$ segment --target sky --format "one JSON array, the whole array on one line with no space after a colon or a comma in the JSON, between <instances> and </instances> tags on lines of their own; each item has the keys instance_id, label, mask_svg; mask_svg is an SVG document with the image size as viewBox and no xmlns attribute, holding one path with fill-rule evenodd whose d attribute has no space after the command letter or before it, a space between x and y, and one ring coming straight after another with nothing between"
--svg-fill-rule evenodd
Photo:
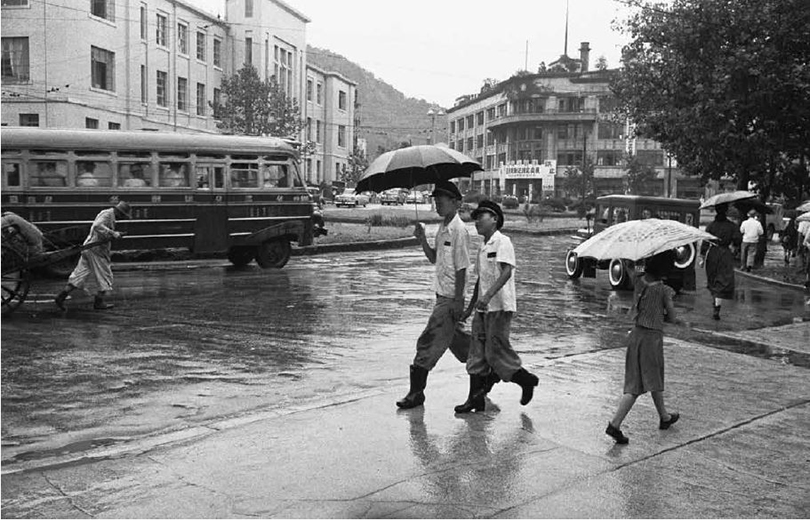
<instances>
[{"instance_id":1,"label":"sky","mask_svg":"<svg viewBox=\"0 0 810 521\"><path fill-rule=\"evenodd\" d=\"M619 67L622 46L629 41L627 36L612 29L614 19L624 20L632 11L625 1L611 0L417 0L283 0L288 4L312 20L306 27L308 44L333 51L356 63L409 97L420 98L445 108L452 107L457 97L478 92L485 79L505 80L519 70L526 69L534 73L541 61L548 64L564 53L566 2L569 8L568 55L578 59L580 43L586 40L590 45L590 65L592 69L600 56L604 56L610 68ZM185 0L211 13L224 15L224 0Z\"/></svg>"}]
</instances>

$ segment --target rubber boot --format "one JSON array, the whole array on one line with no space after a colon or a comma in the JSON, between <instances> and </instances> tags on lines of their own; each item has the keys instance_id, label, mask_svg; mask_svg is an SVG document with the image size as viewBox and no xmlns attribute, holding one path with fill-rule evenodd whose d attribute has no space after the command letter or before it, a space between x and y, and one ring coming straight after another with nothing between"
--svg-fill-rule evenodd
<instances>
[{"instance_id":1,"label":"rubber boot","mask_svg":"<svg viewBox=\"0 0 810 521\"><path fill-rule=\"evenodd\" d=\"M66 311L67 309L64 303L68 296L68 292L67 291L63 291L58 294L54 300L54 302L58 308L62 311Z\"/></svg>"},{"instance_id":2,"label":"rubber boot","mask_svg":"<svg viewBox=\"0 0 810 521\"><path fill-rule=\"evenodd\" d=\"M103 297L99 296L96 296L94 302L94 306L93 306L95 310L104 310L113 308L114 306L113 304L105 303Z\"/></svg>"},{"instance_id":3,"label":"rubber boot","mask_svg":"<svg viewBox=\"0 0 810 521\"><path fill-rule=\"evenodd\" d=\"M470 385L468 397L465 403L457 406L454 409L456 413L467 413L475 411L483 412L485 409L485 395L486 397L485 387L487 383L487 376L474 375L470 375Z\"/></svg>"},{"instance_id":4,"label":"rubber boot","mask_svg":"<svg viewBox=\"0 0 810 521\"><path fill-rule=\"evenodd\" d=\"M399 408L406 409L414 408L423 404L425 400L424 390L426 386L426 382L428 374L428 370L415 365L410 365L410 389L407 395L402 400L395 402Z\"/></svg>"},{"instance_id":5,"label":"rubber boot","mask_svg":"<svg viewBox=\"0 0 810 521\"><path fill-rule=\"evenodd\" d=\"M531 400L533 396L534 388L538 385L539 381L538 377L530 373L523 368L521 368L512 376L511 381L522 387L522 396L520 400L521 405L527 405Z\"/></svg>"},{"instance_id":6,"label":"rubber boot","mask_svg":"<svg viewBox=\"0 0 810 521\"><path fill-rule=\"evenodd\" d=\"M713 305L713 314L712 316L714 320L720 320L720 314L721 306L717 305Z\"/></svg>"},{"instance_id":7,"label":"rubber boot","mask_svg":"<svg viewBox=\"0 0 810 521\"><path fill-rule=\"evenodd\" d=\"M500 377L499 377L495 371L491 370L489 374L485 377L484 392L486 395L490 392L495 384L501 381Z\"/></svg>"}]
</instances>

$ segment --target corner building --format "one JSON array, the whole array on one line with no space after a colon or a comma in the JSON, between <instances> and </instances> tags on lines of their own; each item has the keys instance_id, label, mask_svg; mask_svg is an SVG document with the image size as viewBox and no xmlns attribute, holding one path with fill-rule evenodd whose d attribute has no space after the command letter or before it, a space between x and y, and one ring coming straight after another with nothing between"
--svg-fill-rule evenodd
<instances>
[{"instance_id":1,"label":"corner building","mask_svg":"<svg viewBox=\"0 0 810 521\"><path fill-rule=\"evenodd\" d=\"M612 122L610 116L616 103L608 86L616 70L588 71L586 64L583 72L547 72L517 76L482 90L479 94L460 97L448 112L448 142L451 147L478 161L485 169L466 182L468 188L490 195L500 194L526 197L540 195L554 197L565 197L564 182L569 167L581 169L584 157L595 165L594 190L596 194L624 193L626 172L622 161L629 151L656 170L656 179L645 188L650 195L696 196L697 184L680 176L677 166L656 141L642 138L629 138L629 123L619 124ZM552 179L543 180L543 172L550 172ZM671 180L671 193L664 185ZM588 63L586 53L582 63Z\"/></svg>"},{"instance_id":2,"label":"corner building","mask_svg":"<svg viewBox=\"0 0 810 521\"><path fill-rule=\"evenodd\" d=\"M306 57L306 25L311 20L280 0L225 0L225 20L208 13L183 0L2 0L2 125L121 130L151 129L161 131L219 133L209 104L220 96L222 79L251 62L263 80L275 75L287 95L298 101L304 122L308 117L304 100L308 69ZM324 164L346 163L352 147L344 149L324 142L311 158ZM333 170L325 168L320 177L314 170L304 172L313 183L332 180ZM318 115L321 121L340 119L340 113ZM346 143L353 143L353 125L347 127ZM353 119L353 104L347 109ZM335 83L327 82L324 87L332 88ZM305 128L298 139L305 139Z\"/></svg>"}]
</instances>

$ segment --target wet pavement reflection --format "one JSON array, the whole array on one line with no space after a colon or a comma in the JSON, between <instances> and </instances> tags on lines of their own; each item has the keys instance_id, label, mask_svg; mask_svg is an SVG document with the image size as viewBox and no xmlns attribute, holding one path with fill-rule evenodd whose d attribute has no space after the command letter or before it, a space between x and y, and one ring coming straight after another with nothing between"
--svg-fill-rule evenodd
<instances>
[{"instance_id":1,"label":"wet pavement reflection","mask_svg":"<svg viewBox=\"0 0 810 521\"><path fill-rule=\"evenodd\" d=\"M76 292L66 315L58 314L49 299L60 289L60 281L36 280L28 301L12 316L2 320L2 415L3 459L44 457L56 450L69 451L78 444L129 438L168 429L178 429L255 410L289 407L311 400L342 396L353 392L405 386L414 343L433 306L429 280L433 267L414 249L343 253L294 258L283 270L263 270L254 265L237 270L214 262L197 268L121 271L116 273L115 309L104 313L93 311L90 298ZM517 286L519 312L513 324L512 341L528 366L547 360L601 350L624 348L632 292L610 290L604 271L595 279L567 280L561 263L569 238L513 235L518 261ZM667 335L800 365L808 364L806 356L773 348L769 353L740 341L712 336L713 331L735 331L788 323L799 317L810 318L802 293L739 278L735 301L724 307L724 320L711 321L711 301L700 269L697 293L679 295L675 304L690 327L671 328ZM436 370L461 374L465 370L447 355ZM412 418L411 429L426 429Z\"/></svg>"}]
</instances>

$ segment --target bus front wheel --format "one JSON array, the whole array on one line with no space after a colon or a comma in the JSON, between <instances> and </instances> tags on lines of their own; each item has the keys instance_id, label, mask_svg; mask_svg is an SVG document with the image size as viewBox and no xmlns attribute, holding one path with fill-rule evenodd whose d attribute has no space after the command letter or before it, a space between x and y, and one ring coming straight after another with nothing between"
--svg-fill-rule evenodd
<instances>
[{"instance_id":1,"label":"bus front wheel","mask_svg":"<svg viewBox=\"0 0 810 521\"><path fill-rule=\"evenodd\" d=\"M256 255L256 248L248 246L233 246L228 251L228 259L234 266L241 267L245 266L251 262Z\"/></svg>"},{"instance_id":2,"label":"bus front wheel","mask_svg":"<svg viewBox=\"0 0 810 521\"><path fill-rule=\"evenodd\" d=\"M292 248L288 239L273 239L275 240L266 241L259 246L256 255L256 260L260 267L265 268L275 268L279 269L285 266L291 256Z\"/></svg>"}]
</instances>

